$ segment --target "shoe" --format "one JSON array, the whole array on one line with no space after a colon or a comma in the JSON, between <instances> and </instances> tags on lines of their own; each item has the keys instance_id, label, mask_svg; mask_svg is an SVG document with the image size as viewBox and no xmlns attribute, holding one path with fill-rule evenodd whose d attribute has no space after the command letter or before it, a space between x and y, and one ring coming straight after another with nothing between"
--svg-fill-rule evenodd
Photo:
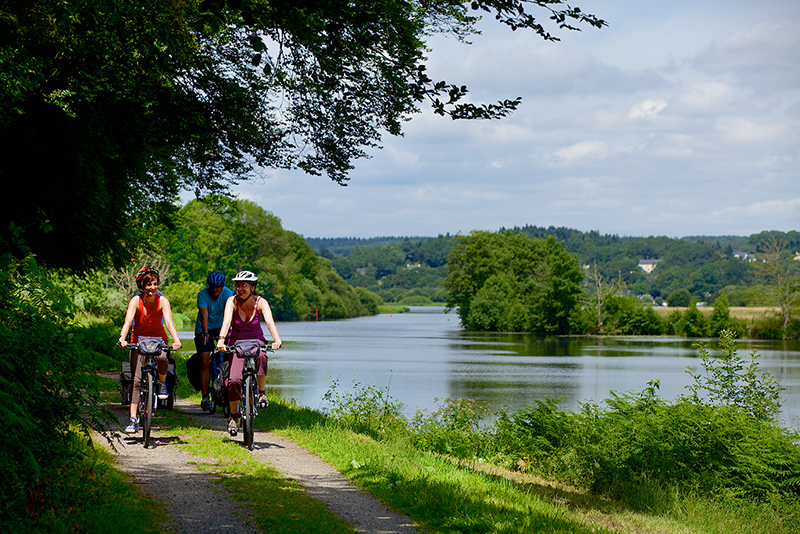
<instances>
[{"instance_id":1,"label":"shoe","mask_svg":"<svg viewBox=\"0 0 800 534\"><path fill-rule=\"evenodd\" d=\"M167 388L166 383L161 383L158 389L158 393L157 395L159 399L164 400L168 398L169 397L169 393Z\"/></svg>"},{"instance_id":2,"label":"shoe","mask_svg":"<svg viewBox=\"0 0 800 534\"><path fill-rule=\"evenodd\" d=\"M229 434L233 437L237 436L238 432L238 425L239 417L235 417L231 416L228 422L228 430Z\"/></svg>"},{"instance_id":3,"label":"shoe","mask_svg":"<svg viewBox=\"0 0 800 534\"><path fill-rule=\"evenodd\" d=\"M257 407L262 409L266 408L269 404L268 400L265 394L266 393L260 392L257 396Z\"/></svg>"},{"instance_id":4,"label":"shoe","mask_svg":"<svg viewBox=\"0 0 800 534\"><path fill-rule=\"evenodd\" d=\"M203 411L210 411L211 408L211 404L209 399L208 396L204 396L202 399L200 406Z\"/></svg>"},{"instance_id":5,"label":"shoe","mask_svg":"<svg viewBox=\"0 0 800 534\"><path fill-rule=\"evenodd\" d=\"M129 434L137 432L138 422L137 418L130 418L130 419L129 423L127 427L125 427L124 432Z\"/></svg>"}]
</instances>

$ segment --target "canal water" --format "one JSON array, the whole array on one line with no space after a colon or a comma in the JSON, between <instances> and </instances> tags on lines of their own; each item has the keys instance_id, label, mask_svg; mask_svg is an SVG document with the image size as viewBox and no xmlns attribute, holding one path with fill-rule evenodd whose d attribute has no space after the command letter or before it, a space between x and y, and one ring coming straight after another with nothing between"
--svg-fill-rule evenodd
<instances>
[{"instance_id":1,"label":"canal water","mask_svg":"<svg viewBox=\"0 0 800 534\"><path fill-rule=\"evenodd\" d=\"M660 379L660 396L668 400L689 392L685 387L693 382L686 367L700 368L700 359L693 340L660 337L552 338L543 339L525 334L470 332L460 329L458 316L437 307L413 307L410 313L381 315L340 321L277 323L284 347L270 356L268 383L285 397L312 408L324 407L323 397L334 379L339 382L339 391L351 389L356 381L361 385L387 388L392 399L403 403L405 413L411 417L416 411L436 409L435 398L469 398L489 405L494 414L499 410L514 411L538 399L558 398L562 409L575 410L582 401L593 400L599 402L608 397L610 390L640 392L650 380ZM754 348L759 355L760 368L771 373L784 389L782 423L800 430L800 348L796 341L744 341L739 344L739 355L746 358Z\"/></svg>"}]
</instances>

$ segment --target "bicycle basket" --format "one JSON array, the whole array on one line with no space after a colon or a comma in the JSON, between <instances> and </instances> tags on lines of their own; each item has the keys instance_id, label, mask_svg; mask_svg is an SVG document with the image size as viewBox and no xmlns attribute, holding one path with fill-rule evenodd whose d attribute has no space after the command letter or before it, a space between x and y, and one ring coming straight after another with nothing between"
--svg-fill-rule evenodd
<instances>
[{"instance_id":1,"label":"bicycle basket","mask_svg":"<svg viewBox=\"0 0 800 534\"><path fill-rule=\"evenodd\" d=\"M156 337L140 337L138 341L138 349L139 353L148 355L152 355L160 353L162 349L163 339Z\"/></svg>"},{"instance_id":2,"label":"bicycle basket","mask_svg":"<svg viewBox=\"0 0 800 534\"><path fill-rule=\"evenodd\" d=\"M260 342L257 340L241 340L236 342L235 347L236 355L240 358L254 358L258 356L261 350Z\"/></svg>"}]
</instances>

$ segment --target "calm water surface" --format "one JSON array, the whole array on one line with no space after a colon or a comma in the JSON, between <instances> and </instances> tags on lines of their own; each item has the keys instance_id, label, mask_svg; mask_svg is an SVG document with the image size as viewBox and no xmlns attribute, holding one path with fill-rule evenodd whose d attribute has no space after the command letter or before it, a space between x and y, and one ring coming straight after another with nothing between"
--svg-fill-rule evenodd
<instances>
[{"instance_id":1,"label":"calm water surface","mask_svg":"<svg viewBox=\"0 0 800 534\"><path fill-rule=\"evenodd\" d=\"M354 379L364 386L388 387L390 396L403 403L407 414L412 415L418 410L435 408L434 398L470 398L490 405L492 410L515 410L538 399L562 398L562 409L576 409L580 401L606 399L610 390L641 392L649 380L661 379L661 397L669 399L688 392L685 388L692 380L685 371L688 365L698 369L700 362L694 341L678 338L562 338L542 339L523 334L464 332L455 313L444 314L442 308L412 308L412 313L373 316L342 321L279 323L278 328L285 346L270 357L268 383L285 397L314 408L323 407L322 398L333 379L339 381L340 389L351 389ZM800 430L800 348L797 342L743 341L739 346L739 355L745 357L755 348L760 355L761 369L771 372L783 388L783 423Z\"/></svg>"}]
</instances>

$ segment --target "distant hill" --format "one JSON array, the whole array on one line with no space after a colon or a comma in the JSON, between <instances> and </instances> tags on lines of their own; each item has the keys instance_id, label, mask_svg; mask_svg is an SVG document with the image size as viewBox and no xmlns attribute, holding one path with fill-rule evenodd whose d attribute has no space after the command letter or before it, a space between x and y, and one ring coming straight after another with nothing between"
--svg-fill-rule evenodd
<instances>
[{"instance_id":1,"label":"distant hill","mask_svg":"<svg viewBox=\"0 0 800 534\"><path fill-rule=\"evenodd\" d=\"M398 237L383 237L361 238L342 237L332 238L321 238L309 237L305 239L311 248L317 251L327 250L337 256L348 256L355 247L379 247L399 244L405 241L417 242L429 239L431 237L411 236L400 236Z\"/></svg>"}]
</instances>

